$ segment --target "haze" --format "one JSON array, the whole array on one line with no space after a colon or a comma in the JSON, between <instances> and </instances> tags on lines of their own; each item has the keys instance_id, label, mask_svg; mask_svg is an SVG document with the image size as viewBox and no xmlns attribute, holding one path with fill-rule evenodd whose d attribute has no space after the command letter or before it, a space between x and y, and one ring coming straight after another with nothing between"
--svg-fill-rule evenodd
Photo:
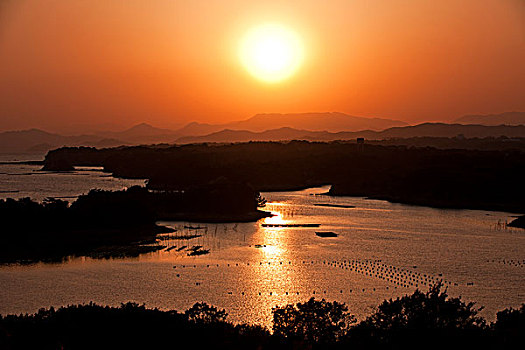
<instances>
[{"instance_id":1,"label":"haze","mask_svg":"<svg viewBox=\"0 0 525 350\"><path fill-rule=\"evenodd\" d=\"M247 118L257 113L272 112L286 113L338 111L355 115L393 118L409 122L432 120L447 121L465 114L497 113L525 108L525 2L521 0L420 0L315 1L243 1L47 0L2 0L0 4L0 130L35 127L55 131L67 131L101 127L129 126L139 122L147 122L163 127L172 127L191 121L221 123ZM242 66L237 56L239 41L250 28L265 22L281 23L297 32L304 42L304 63L293 76L277 84L266 84L254 78Z\"/></svg>"}]
</instances>

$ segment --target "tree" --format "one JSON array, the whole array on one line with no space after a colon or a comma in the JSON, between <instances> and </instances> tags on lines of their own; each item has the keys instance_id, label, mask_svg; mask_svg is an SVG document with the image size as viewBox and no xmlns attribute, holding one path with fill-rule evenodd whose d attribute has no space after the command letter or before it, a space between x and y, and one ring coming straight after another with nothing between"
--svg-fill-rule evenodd
<instances>
[{"instance_id":1,"label":"tree","mask_svg":"<svg viewBox=\"0 0 525 350\"><path fill-rule=\"evenodd\" d=\"M472 329L486 326L483 318L476 315L482 308L474 309L475 302L464 303L460 298L449 298L447 291L441 291L443 284L439 283L434 285L425 293L417 290L411 295L400 298L387 300L380 304L376 313L367 318L360 326L370 328L375 328L385 330L408 329Z\"/></svg>"},{"instance_id":2,"label":"tree","mask_svg":"<svg viewBox=\"0 0 525 350\"><path fill-rule=\"evenodd\" d=\"M195 303L191 308L185 311L185 314L188 320L197 323L214 323L225 322L228 315L224 309L220 310L215 307L209 305L205 303Z\"/></svg>"},{"instance_id":3,"label":"tree","mask_svg":"<svg viewBox=\"0 0 525 350\"><path fill-rule=\"evenodd\" d=\"M522 304L520 308L516 309L510 308L511 309L506 309L497 313L497 320L493 326L496 330L500 329L504 330L513 329L524 331L525 329L525 304Z\"/></svg>"},{"instance_id":4,"label":"tree","mask_svg":"<svg viewBox=\"0 0 525 350\"><path fill-rule=\"evenodd\" d=\"M523 303L519 309L506 309L497 313L497 318L496 322L492 324L492 327L499 339L499 344L503 344L508 348L517 348L522 347L525 341L525 305Z\"/></svg>"},{"instance_id":5,"label":"tree","mask_svg":"<svg viewBox=\"0 0 525 350\"><path fill-rule=\"evenodd\" d=\"M377 311L352 329L345 340L352 345L360 344L364 347L376 347L414 349L423 347L432 349L453 348L473 348L480 347L485 348L490 341L485 324L485 320L477 315L482 308L475 309L473 302L465 303L459 298L450 298L446 291L441 291L442 283L430 287L426 293L416 290L412 295L408 295L395 299L386 300L378 306Z\"/></svg>"},{"instance_id":6,"label":"tree","mask_svg":"<svg viewBox=\"0 0 525 350\"><path fill-rule=\"evenodd\" d=\"M289 339L303 340L312 343L333 343L346 334L351 324L356 322L355 317L347 312L348 308L344 303L321 301L312 298L305 303L289 304L283 307L276 307L272 309L273 315L273 327L274 335Z\"/></svg>"}]
</instances>

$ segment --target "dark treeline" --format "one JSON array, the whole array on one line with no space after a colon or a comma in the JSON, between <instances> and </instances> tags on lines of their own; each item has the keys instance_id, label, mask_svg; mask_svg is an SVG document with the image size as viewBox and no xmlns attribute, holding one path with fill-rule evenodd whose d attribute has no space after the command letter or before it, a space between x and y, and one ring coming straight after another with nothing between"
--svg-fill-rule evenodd
<instances>
[{"instance_id":1,"label":"dark treeline","mask_svg":"<svg viewBox=\"0 0 525 350\"><path fill-rule=\"evenodd\" d=\"M267 142L256 142L221 145L191 145L167 147L125 147L99 150L92 148L64 148L49 152L45 160L45 169L56 170L73 165L86 165L101 166L116 176L149 179L148 188L179 190L206 183L222 177L237 183L249 183L257 191L291 190L332 183L331 195L363 196L405 203L438 207L501 210L521 213L525 212L524 198L525 192L525 152L513 149L485 151L458 149L439 149L427 147L384 146L343 142L318 143L302 141L292 141L287 143Z\"/></svg>"},{"instance_id":2,"label":"dark treeline","mask_svg":"<svg viewBox=\"0 0 525 350\"><path fill-rule=\"evenodd\" d=\"M59 260L69 255L88 255L103 246L124 246L133 245L138 242L154 242L157 233L165 231L162 227L155 225L155 215L139 201L134 199L129 199L125 192L108 193L103 191L91 191L88 195L80 196L71 206L67 201L52 199L48 199L41 203L33 201L29 198L0 200L0 220L1 224L0 237L0 263L19 262L31 262L41 260Z\"/></svg>"},{"instance_id":3,"label":"dark treeline","mask_svg":"<svg viewBox=\"0 0 525 350\"><path fill-rule=\"evenodd\" d=\"M498 151L518 150L525 153L525 137L517 138L511 138L502 136L500 137L473 138L455 137L421 137L399 138L393 138L382 140L367 140L367 143L375 145L392 146L426 147L431 147L441 149L456 149L475 150Z\"/></svg>"},{"instance_id":4,"label":"dark treeline","mask_svg":"<svg viewBox=\"0 0 525 350\"><path fill-rule=\"evenodd\" d=\"M473 303L465 303L459 298L450 298L438 284L425 293L418 291L400 298L387 300L377 307L375 312L360 322L348 311L348 307L342 303L311 299L306 302L273 308L273 333L263 327L244 324L235 325L227 320L227 312L200 302L183 313L175 311L163 311L132 303L123 304L119 307L104 307L93 304L63 307L58 309L41 309L37 314L0 316L0 349L173 349L178 348L205 349L420 349L519 349L525 339L525 304L519 309L507 309L499 312L494 323L488 324L479 314Z\"/></svg>"},{"instance_id":5,"label":"dark treeline","mask_svg":"<svg viewBox=\"0 0 525 350\"><path fill-rule=\"evenodd\" d=\"M28 198L0 200L0 263L54 259L59 259L69 255L93 255L102 247L107 247L117 254L129 255L119 247L127 247L127 253L134 255L162 247L137 247L138 244L155 242L157 233L171 231L155 224L157 220L232 221L248 221L258 219L268 214L256 209L265 202L259 194L249 187L222 181L198 187L193 187L183 192L152 192L143 187L135 186L127 190L115 191L92 190L86 195L79 196L70 206L66 200L48 199L41 203L35 202Z\"/></svg>"}]
</instances>

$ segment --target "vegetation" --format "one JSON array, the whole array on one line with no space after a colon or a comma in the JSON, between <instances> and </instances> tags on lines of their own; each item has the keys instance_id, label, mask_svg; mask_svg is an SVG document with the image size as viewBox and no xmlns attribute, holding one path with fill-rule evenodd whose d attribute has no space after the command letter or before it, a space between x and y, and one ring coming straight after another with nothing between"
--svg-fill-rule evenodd
<instances>
[{"instance_id":1,"label":"vegetation","mask_svg":"<svg viewBox=\"0 0 525 350\"><path fill-rule=\"evenodd\" d=\"M46 260L59 260L69 255L88 255L96 257L125 256L135 256L142 253L163 248L157 245L144 246L144 243L154 243L157 233L172 231L166 228L156 225L156 220L188 220L231 221L254 220L269 214L256 210L265 200L256 192L247 186L218 182L204 186L194 187L182 192L152 192L143 187L135 186L123 191L113 191L92 190L87 195L83 195L70 205L65 200L47 199L41 204L28 198L0 200L0 220L2 227L0 234L0 263Z\"/></svg>"},{"instance_id":2,"label":"vegetation","mask_svg":"<svg viewBox=\"0 0 525 350\"><path fill-rule=\"evenodd\" d=\"M329 194L336 196L342 195L363 196L411 204L451 208L462 208L496 210L525 213L525 187L522 180L525 176L525 152L520 148L505 148L493 150L439 149L426 147L388 146L342 142L318 142L292 141L287 143L269 142L255 142L220 145L196 145L153 147L125 147L99 150L92 148L63 148L47 153L45 164L97 165L116 176L149 179L148 188L181 191L220 179L226 179L235 183L248 183L257 191L291 190L327 184L333 184Z\"/></svg>"},{"instance_id":3,"label":"vegetation","mask_svg":"<svg viewBox=\"0 0 525 350\"><path fill-rule=\"evenodd\" d=\"M334 343L347 333L351 324L356 322L355 317L347 312L348 308L345 304L336 302L328 302L324 300L318 301L312 298L304 303L290 304L283 307L277 307L273 308L273 331L275 336L283 338L289 341L302 341L313 344L316 343L321 344Z\"/></svg>"},{"instance_id":4,"label":"vegetation","mask_svg":"<svg viewBox=\"0 0 525 350\"><path fill-rule=\"evenodd\" d=\"M88 195L81 196L71 205L66 201L51 199L38 203L28 198L0 200L0 221L2 225L0 236L0 263L19 262L31 262L41 260L60 260L69 255L108 255L107 251L116 250L125 255L126 251L135 247L139 243L153 243L158 233L167 231L167 229L156 225L154 215L139 201L127 200L124 192L91 191ZM142 249L148 251L157 249L157 246Z\"/></svg>"},{"instance_id":5,"label":"vegetation","mask_svg":"<svg viewBox=\"0 0 525 350\"><path fill-rule=\"evenodd\" d=\"M454 344L459 345L475 344L482 345L489 336L485 320L477 315L481 309L474 309L474 303L465 303L459 298L449 298L447 291L441 291L442 285L438 284L431 287L426 293L416 290L413 294L392 300L386 300L378 306L377 311L353 328L347 335L347 341L360 344L398 348L404 347L417 348L424 344L433 348L449 347Z\"/></svg>"},{"instance_id":6,"label":"vegetation","mask_svg":"<svg viewBox=\"0 0 525 350\"><path fill-rule=\"evenodd\" d=\"M498 313L496 322L489 325L479 316L472 303L465 303L458 298L449 298L438 284L425 293L417 291L412 295L383 302L372 315L357 324L345 304L312 299L304 303L273 308L273 334L263 327L244 324L236 325L228 321L226 312L203 303L197 303L183 313L153 309L133 303L123 304L119 307L104 307L93 304L44 309L32 315L18 315L0 316L0 349L115 349L178 348L186 346L196 349L309 349L313 348L354 349L380 348L385 349L442 348L514 349L522 345L525 338L525 304L519 309L507 309Z\"/></svg>"},{"instance_id":7,"label":"vegetation","mask_svg":"<svg viewBox=\"0 0 525 350\"><path fill-rule=\"evenodd\" d=\"M41 310L33 315L6 316L0 319L0 349L174 349L188 346L199 349L255 349L266 342L270 334L262 327L243 325L235 325L223 319L224 311L216 310L219 315L214 316L211 310L193 307L185 313L174 311L163 311L156 309L148 309L143 305L132 303L123 304L119 307L105 307L90 303L86 305L71 306L54 309ZM199 311L205 314L200 315Z\"/></svg>"}]
</instances>

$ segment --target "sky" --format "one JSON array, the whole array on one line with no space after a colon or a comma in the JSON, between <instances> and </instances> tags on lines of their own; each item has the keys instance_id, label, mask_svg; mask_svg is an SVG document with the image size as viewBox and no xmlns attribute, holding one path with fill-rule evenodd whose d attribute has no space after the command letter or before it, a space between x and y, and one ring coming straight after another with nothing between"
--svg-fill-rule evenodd
<instances>
[{"instance_id":1,"label":"sky","mask_svg":"<svg viewBox=\"0 0 525 350\"><path fill-rule=\"evenodd\" d=\"M392 118L414 123L422 121L449 121L466 114L483 114L525 110L525 0L313 0L291 1L253 0L0 0L0 130L39 128L50 131L75 132L96 128L115 129L145 122L161 127L176 127L191 121L221 123L248 118L257 113L321 112L336 111L361 116ZM303 52L301 64L291 76L279 82L260 81L247 71L239 56L241 42L250 29L268 23L279 24L294 32L301 41Z\"/></svg>"}]
</instances>

